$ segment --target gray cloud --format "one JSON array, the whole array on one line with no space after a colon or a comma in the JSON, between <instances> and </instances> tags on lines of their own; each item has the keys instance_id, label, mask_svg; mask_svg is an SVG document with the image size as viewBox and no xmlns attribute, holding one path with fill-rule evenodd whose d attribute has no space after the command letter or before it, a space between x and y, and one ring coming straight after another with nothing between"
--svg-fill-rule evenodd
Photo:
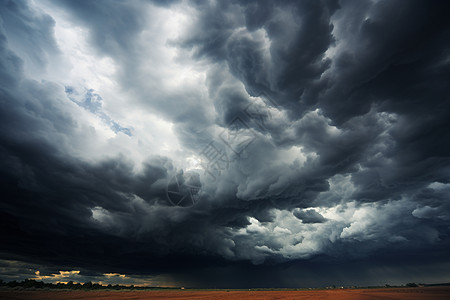
<instances>
[{"instance_id":1,"label":"gray cloud","mask_svg":"<svg viewBox=\"0 0 450 300\"><path fill-rule=\"evenodd\" d=\"M302 220L303 223L321 223L326 222L326 219L319 213L312 209L308 210L301 211L303 210L295 211L294 210L294 215L301 220Z\"/></svg>"}]
</instances>

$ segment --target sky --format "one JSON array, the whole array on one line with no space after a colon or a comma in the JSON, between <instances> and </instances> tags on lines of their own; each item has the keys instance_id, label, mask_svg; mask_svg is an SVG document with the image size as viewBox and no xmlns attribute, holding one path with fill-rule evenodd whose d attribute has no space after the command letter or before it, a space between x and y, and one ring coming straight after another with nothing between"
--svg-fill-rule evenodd
<instances>
[{"instance_id":1,"label":"sky","mask_svg":"<svg viewBox=\"0 0 450 300\"><path fill-rule=\"evenodd\" d=\"M317 287L331 285L371 285L450 282L450 3L446 1L316 0L291 1L103 0L0 0L0 7L0 230L0 279L7 281L31 278L48 282L86 281L140 285L230 288L265 287Z\"/></svg>"}]
</instances>

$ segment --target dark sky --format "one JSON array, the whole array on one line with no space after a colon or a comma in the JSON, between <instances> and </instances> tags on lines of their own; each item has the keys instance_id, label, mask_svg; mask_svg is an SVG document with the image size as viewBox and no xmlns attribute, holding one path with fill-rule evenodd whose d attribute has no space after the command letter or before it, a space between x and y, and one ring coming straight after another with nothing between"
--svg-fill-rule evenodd
<instances>
[{"instance_id":1,"label":"dark sky","mask_svg":"<svg viewBox=\"0 0 450 300\"><path fill-rule=\"evenodd\" d=\"M450 282L450 2L443 1L343 1L102 1L0 0L0 171L2 194L0 204L0 279L7 280L30 278L48 281L98 281L111 283L208 287L311 287L333 285L403 284L407 282Z\"/></svg>"}]
</instances>

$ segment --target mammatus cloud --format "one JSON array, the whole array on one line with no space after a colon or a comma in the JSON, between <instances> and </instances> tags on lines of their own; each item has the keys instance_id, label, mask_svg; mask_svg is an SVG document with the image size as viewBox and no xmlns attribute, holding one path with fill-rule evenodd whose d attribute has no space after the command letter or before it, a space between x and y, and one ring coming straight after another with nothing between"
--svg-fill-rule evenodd
<instances>
[{"instance_id":1,"label":"mammatus cloud","mask_svg":"<svg viewBox=\"0 0 450 300\"><path fill-rule=\"evenodd\" d=\"M448 264L448 232L450 216L449 101L449 5L443 2L409 1L282 1L200 1L125 1L120 3L81 1L3 1L0 13L0 142L2 199L0 203L2 243L0 247L1 258L35 265L37 270L52 266L51 272L36 275L50 281L78 270L104 276L118 273L140 281L139 276L163 276L167 283L212 287L218 282L232 286L269 285L285 286L336 283L320 274L333 274L343 283L373 284L382 266L390 271L392 281L441 281L446 272L428 270ZM406 274L401 270L406 264L418 272ZM346 273L338 266L352 262ZM267 278L276 273L279 279Z\"/></svg>"}]
</instances>

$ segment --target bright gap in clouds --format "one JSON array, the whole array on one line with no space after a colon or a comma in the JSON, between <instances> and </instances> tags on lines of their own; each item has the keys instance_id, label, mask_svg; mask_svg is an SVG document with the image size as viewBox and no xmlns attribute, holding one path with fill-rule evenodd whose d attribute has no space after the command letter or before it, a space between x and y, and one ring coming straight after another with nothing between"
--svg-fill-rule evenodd
<instances>
[{"instance_id":1,"label":"bright gap in clouds","mask_svg":"<svg viewBox=\"0 0 450 300\"><path fill-rule=\"evenodd\" d=\"M126 137L121 133L106 129L108 124L102 124L102 120L94 117L95 122L86 120L88 126L95 130L96 144L88 148L84 145L79 145L86 159L121 153L127 153L127 157L135 162L138 171L141 163L150 155L165 155L171 157L182 167L186 165L184 159L180 159L183 155L171 121L152 109L136 105L135 98L140 97L118 82L121 70L118 62L111 57L100 53L91 45L89 29L75 23L64 10L47 3L45 7L46 12L51 14L55 21L55 38L61 53L59 59L65 63L61 65L54 61L50 64L46 73L37 75L36 79L52 80L74 90L84 99L89 90L102 98L101 112L131 132L131 137ZM136 66L136 72L140 73L142 80L156 76L158 82L155 95L149 94L149 102L164 100L157 97L167 91L184 86L201 89L205 76L202 68L179 59L179 53L171 42L177 39L189 20L186 14L186 7L175 10L145 4L147 29L142 32L136 42L136 52L139 56ZM149 80L150 85L155 84Z\"/></svg>"}]
</instances>

